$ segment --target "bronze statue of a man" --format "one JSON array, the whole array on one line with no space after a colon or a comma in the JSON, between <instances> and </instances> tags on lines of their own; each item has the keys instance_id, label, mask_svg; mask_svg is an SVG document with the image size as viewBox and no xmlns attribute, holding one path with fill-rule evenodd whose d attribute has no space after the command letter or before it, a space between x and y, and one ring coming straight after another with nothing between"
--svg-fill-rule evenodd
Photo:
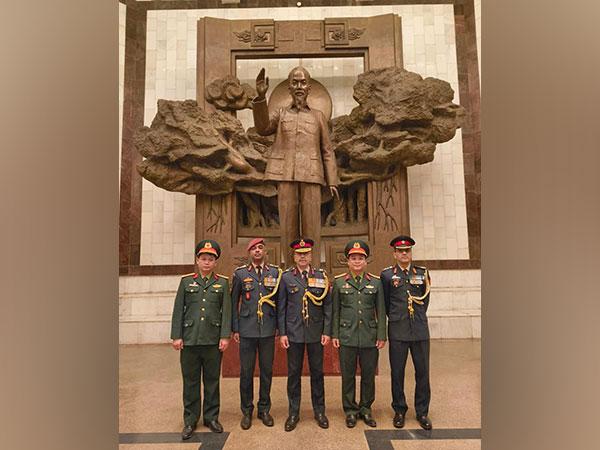
<instances>
[{"instance_id":1,"label":"bronze statue of a man","mask_svg":"<svg viewBox=\"0 0 600 450\"><path fill-rule=\"evenodd\" d=\"M280 108L269 116L265 95L268 89L268 77L265 79L265 68L261 69L256 80L257 97L253 101L253 113L256 130L260 135L268 135L276 132L276 138L269 155L264 179L278 181L278 205L281 235L281 249L286 248L287 244L302 235L315 237L315 252L318 266L320 251L321 219L321 185L327 185L334 196L339 197L337 187L339 183L336 161L329 135L328 123L323 113L308 106L307 101L311 85L310 73L304 68L299 66L291 70L288 77L289 91L292 98L292 105L286 108ZM285 254L285 262L289 263L289 255ZM299 211L302 227L300 228Z\"/></svg>"}]
</instances>

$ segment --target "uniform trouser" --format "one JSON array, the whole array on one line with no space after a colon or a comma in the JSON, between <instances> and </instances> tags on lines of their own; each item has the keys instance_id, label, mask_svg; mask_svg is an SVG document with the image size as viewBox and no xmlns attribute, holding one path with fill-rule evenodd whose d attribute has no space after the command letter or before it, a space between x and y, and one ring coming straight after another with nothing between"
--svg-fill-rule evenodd
<instances>
[{"instance_id":1,"label":"uniform trouser","mask_svg":"<svg viewBox=\"0 0 600 450\"><path fill-rule=\"evenodd\" d=\"M371 407L375 398L375 376L379 353L376 347L361 348L352 346L347 346L341 345L339 351L339 357L342 380L342 402L344 411L346 415L355 414L371 414ZM360 389L360 403L356 404L356 374L357 362L359 362L361 370Z\"/></svg>"},{"instance_id":2,"label":"uniform trouser","mask_svg":"<svg viewBox=\"0 0 600 450\"><path fill-rule=\"evenodd\" d=\"M283 181L278 183L278 205L281 235L281 248L286 249L292 241L302 236L313 239L315 242L312 253L316 259L314 263L318 267L320 259L321 211L321 185L314 183L289 182ZM284 259L289 266L291 263L288 252L284 252ZM300 229L298 216L299 206L301 213L301 229Z\"/></svg>"},{"instance_id":3,"label":"uniform trouser","mask_svg":"<svg viewBox=\"0 0 600 450\"><path fill-rule=\"evenodd\" d=\"M299 416L301 393L301 378L304 356L305 346L308 354L308 361L310 372L311 397L314 414L325 413L324 377L323 372L323 347L320 342L314 343L296 343L290 342L287 352L288 375L287 384L287 389L289 405L289 415Z\"/></svg>"},{"instance_id":4,"label":"uniform trouser","mask_svg":"<svg viewBox=\"0 0 600 450\"><path fill-rule=\"evenodd\" d=\"M392 406L395 412L399 412L405 414L408 409L404 392L404 384L405 370L409 348L415 370L415 408L417 416L427 415L431 396L429 378L429 364L430 340L408 341L390 340L389 354L391 369L392 393Z\"/></svg>"},{"instance_id":5,"label":"uniform trouser","mask_svg":"<svg viewBox=\"0 0 600 450\"><path fill-rule=\"evenodd\" d=\"M257 351L259 360L260 380L258 410L259 414L265 412L269 412L271 407L271 402L270 395L273 371L274 349L274 336L269 337L257 338L250 338L240 337L240 344L239 348L240 356L240 391L241 409L243 414L252 414L254 408L253 401L254 386L253 379Z\"/></svg>"},{"instance_id":6,"label":"uniform trouser","mask_svg":"<svg viewBox=\"0 0 600 450\"><path fill-rule=\"evenodd\" d=\"M183 381L184 424L195 426L200 417L200 406L201 398L200 389L201 375L204 393L203 412L204 422L209 422L218 418L220 405L219 382L222 353L218 350L218 345L196 345L192 346L184 346L180 353L180 359Z\"/></svg>"}]
</instances>

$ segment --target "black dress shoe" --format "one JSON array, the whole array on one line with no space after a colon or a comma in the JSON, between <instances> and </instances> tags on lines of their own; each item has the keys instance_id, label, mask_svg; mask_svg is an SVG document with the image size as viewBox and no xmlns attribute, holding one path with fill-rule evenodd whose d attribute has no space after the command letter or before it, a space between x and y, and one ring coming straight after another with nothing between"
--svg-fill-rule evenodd
<instances>
[{"instance_id":1,"label":"black dress shoe","mask_svg":"<svg viewBox=\"0 0 600 450\"><path fill-rule=\"evenodd\" d=\"M424 416L417 416L417 419L421 427L426 430L431 430L432 428L432 424L430 420L427 416L423 415Z\"/></svg>"},{"instance_id":2,"label":"black dress shoe","mask_svg":"<svg viewBox=\"0 0 600 450\"><path fill-rule=\"evenodd\" d=\"M295 429L299 421L299 416L294 415L290 415L287 419L285 423L285 428L284 426L285 431L291 431Z\"/></svg>"},{"instance_id":3,"label":"black dress shoe","mask_svg":"<svg viewBox=\"0 0 600 450\"><path fill-rule=\"evenodd\" d=\"M195 427L190 425L185 425L182 431L182 440L186 440L190 439L193 433Z\"/></svg>"},{"instance_id":4,"label":"black dress shoe","mask_svg":"<svg viewBox=\"0 0 600 450\"><path fill-rule=\"evenodd\" d=\"M405 423L405 415L397 411L394 417L393 422L394 427L399 428L403 428Z\"/></svg>"},{"instance_id":5,"label":"black dress shoe","mask_svg":"<svg viewBox=\"0 0 600 450\"><path fill-rule=\"evenodd\" d=\"M251 427L252 423L252 415L250 414L244 414L241 421L240 425L243 430L247 430Z\"/></svg>"},{"instance_id":6,"label":"black dress shoe","mask_svg":"<svg viewBox=\"0 0 600 450\"><path fill-rule=\"evenodd\" d=\"M223 432L223 428L222 426L217 419L216 419L209 422L204 422L205 426L207 426L212 432L217 433L221 433Z\"/></svg>"},{"instance_id":7,"label":"black dress shoe","mask_svg":"<svg viewBox=\"0 0 600 450\"><path fill-rule=\"evenodd\" d=\"M376 421L375 420L371 415L372 414L359 414L359 416L365 423L366 424L371 427L376 427L377 425Z\"/></svg>"},{"instance_id":8,"label":"black dress shoe","mask_svg":"<svg viewBox=\"0 0 600 450\"><path fill-rule=\"evenodd\" d=\"M356 415L352 414L348 414L350 415L346 416L346 426L349 428L353 428L355 427L357 422L357 418Z\"/></svg>"},{"instance_id":9,"label":"black dress shoe","mask_svg":"<svg viewBox=\"0 0 600 450\"><path fill-rule=\"evenodd\" d=\"M324 413L317 413L319 414L315 415L315 419L320 427L326 429L330 426L329 425L328 419L325 415Z\"/></svg>"},{"instance_id":10,"label":"black dress shoe","mask_svg":"<svg viewBox=\"0 0 600 450\"><path fill-rule=\"evenodd\" d=\"M258 418L262 421L264 425L270 427L274 426L274 421L273 417L268 413L270 412L263 412L265 413L260 413L258 414Z\"/></svg>"}]
</instances>

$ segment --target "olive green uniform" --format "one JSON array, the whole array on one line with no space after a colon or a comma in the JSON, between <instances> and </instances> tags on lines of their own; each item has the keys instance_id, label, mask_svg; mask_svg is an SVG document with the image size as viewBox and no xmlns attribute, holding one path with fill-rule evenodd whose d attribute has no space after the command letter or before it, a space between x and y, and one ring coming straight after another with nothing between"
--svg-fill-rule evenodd
<instances>
[{"instance_id":1,"label":"olive green uniform","mask_svg":"<svg viewBox=\"0 0 600 450\"><path fill-rule=\"evenodd\" d=\"M180 359L183 381L184 424L195 426L200 417L200 379L202 375L204 386L203 419L205 423L218 419L220 402L219 382L222 354L219 350L219 341L230 337L232 320L230 290L227 277L213 273L204 279L199 274L191 274L183 277L180 283L175 300L172 319L171 339L183 339L184 346L180 354Z\"/></svg>"},{"instance_id":2,"label":"olive green uniform","mask_svg":"<svg viewBox=\"0 0 600 450\"><path fill-rule=\"evenodd\" d=\"M358 281L348 273L337 276L333 285L333 330L332 337L340 340L340 349L339 354L342 379L342 396L343 408L346 415L355 415L359 413L363 415L371 414L371 406L375 398L375 375L378 359L379 351L376 347L376 340L386 340L386 321L384 295L382 285L378 277L366 272ZM357 361L360 361L361 377L360 404L356 404L355 391L355 380Z\"/></svg>"}]
</instances>

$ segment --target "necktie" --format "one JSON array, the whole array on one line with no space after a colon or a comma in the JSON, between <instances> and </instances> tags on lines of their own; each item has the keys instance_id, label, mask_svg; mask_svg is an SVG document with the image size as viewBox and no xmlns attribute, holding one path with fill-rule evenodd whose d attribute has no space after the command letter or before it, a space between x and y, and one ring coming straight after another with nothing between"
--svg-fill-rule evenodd
<instances>
[{"instance_id":1,"label":"necktie","mask_svg":"<svg viewBox=\"0 0 600 450\"><path fill-rule=\"evenodd\" d=\"M305 283L309 282L308 281L307 272L306 270L304 271L302 271L302 276Z\"/></svg>"},{"instance_id":2,"label":"necktie","mask_svg":"<svg viewBox=\"0 0 600 450\"><path fill-rule=\"evenodd\" d=\"M356 282L359 286L361 282L361 276L359 275L357 276L356 277Z\"/></svg>"},{"instance_id":3,"label":"necktie","mask_svg":"<svg viewBox=\"0 0 600 450\"><path fill-rule=\"evenodd\" d=\"M262 273L262 269L260 265L256 268L258 277L260 280Z\"/></svg>"},{"instance_id":4,"label":"necktie","mask_svg":"<svg viewBox=\"0 0 600 450\"><path fill-rule=\"evenodd\" d=\"M402 269L404 274L407 275L408 275L408 269Z\"/></svg>"},{"instance_id":5,"label":"necktie","mask_svg":"<svg viewBox=\"0 0 600 450\"><path fill-rule=\"evenodd\" d=\"M208 280L208 277L203 277L202 279L204 284L206 285Z\"/></svg>"}]
</instances>

